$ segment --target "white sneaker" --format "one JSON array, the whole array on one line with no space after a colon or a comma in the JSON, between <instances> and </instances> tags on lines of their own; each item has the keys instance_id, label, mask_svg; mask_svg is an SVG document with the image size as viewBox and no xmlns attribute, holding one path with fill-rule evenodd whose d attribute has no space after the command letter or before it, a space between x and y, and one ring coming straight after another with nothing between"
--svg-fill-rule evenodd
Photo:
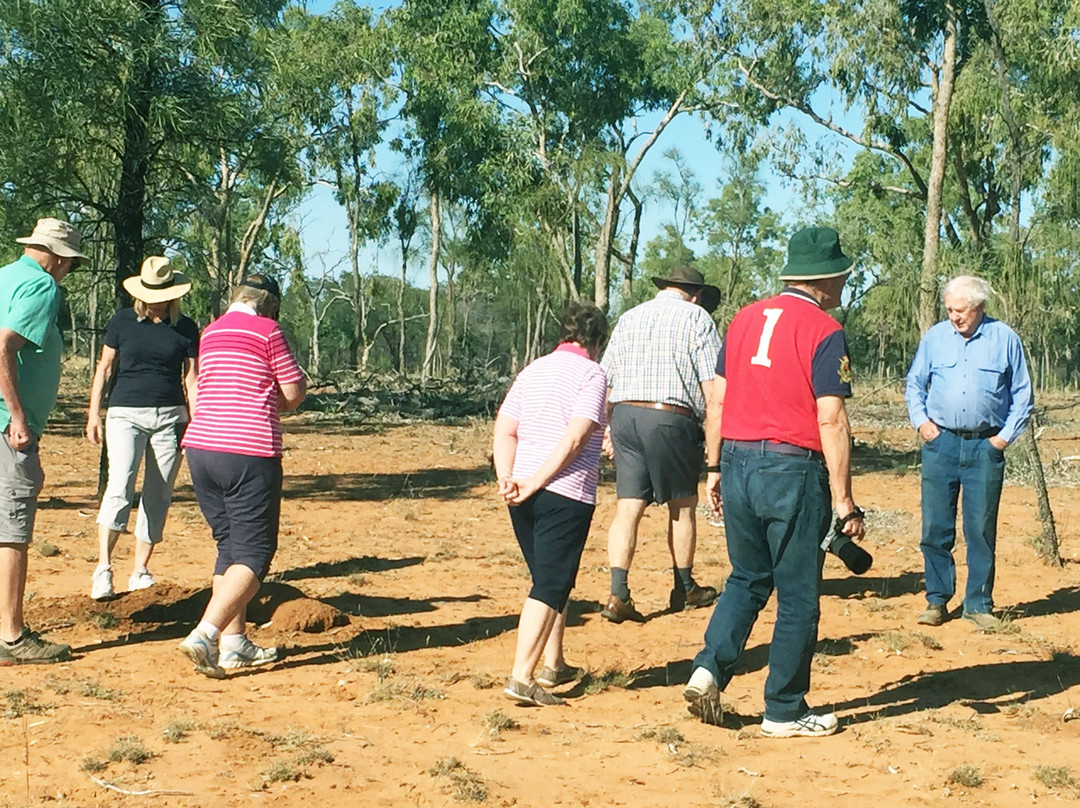
<instances>
[{"instance_id":1,"label":"white sneaker","mask_svg":"<svg viewBox=\"0 0 1080 808\"><path fill-rule=\"evenodd\" d=\"M92 577L91 598L96 601L102 601L111 599L115 596L111 566L107 567L98 567L94 572Z\"/></svg>"},{"instance_id":2,"label":"white sneaker","mask_svg":"<svg viewBox=\"0 0 1080 808\"><path fill-rule=\"evenodd\" d=\"M279 658L279 650L275 647L260 647L245 636L240 647L235 649L225 650L221 653L220 667L229 669L253 667L275 663Z\"/></svg>"},{"instance_id":3,"label":"white sneaker","mask_svg":"<svg viewBox=\"0 0 1080 808\"><path fill-rule=\"evenodd\" d=\"M152 575L145 569L135 572L133 572L129 578L128 587L129 591L135 591L152 587L156 582Z\"/></svg>"},{"instance_id":4,"label":"white sneaker","mask_svg":"<svg viewBox=\"0 0 1080 808\"><path fill-rule=\"evenodd\" d=\"M697 667L693 671L689 681L683 692L683 697L688 702L688 711L706 723L719 724L722 718L722 708L719 698L718 688L711 672L702 667Z\"/></svg>"},{"instance_id":5,"label":"white sneaker","mask_svg":"<svg viewBox=\"0 0 1080 808\"><path fill-rule=\"evenodd\" d=\"M833 713L817 714L809 712L795 721L783 722L773 721L767 718L762 720L761 731L762 736L777 738L787 738L799 736L806 737L820 737L834 734L838 727L838 721Z\"/></svg>"},{"instance_id":6,"label":"white sneaker","mask_svg":"<svg viewBox=\"0 0 1080 808\"><path fill-rule=\"evenodd\" d=\"M219 679L225 679L226 673L218 663L218 645L197 629L195 629L182 641L179 647L180 651L194 663L196 671L210 678Z\"/></svg>"}]
</instances>

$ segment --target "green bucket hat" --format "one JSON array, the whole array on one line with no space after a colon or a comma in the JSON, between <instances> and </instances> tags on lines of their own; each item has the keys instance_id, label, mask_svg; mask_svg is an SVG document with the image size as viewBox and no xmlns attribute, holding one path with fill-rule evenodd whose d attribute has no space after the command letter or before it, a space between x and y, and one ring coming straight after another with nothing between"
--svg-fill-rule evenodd
<instances>
[{"instance_id":1,"label":"green bucket hat","mask_svg":"<svg viewBox=\"0 0 1080 808\"><path fill-rule=\"evenodd\" d=\"M842 253L837 230L827 227L808 227L799 231L790 239L788 249L788 260L780 275L780 280L803 281L826 279L840 276L848 273L854 261Z\"/></svg>"}]
</instances>

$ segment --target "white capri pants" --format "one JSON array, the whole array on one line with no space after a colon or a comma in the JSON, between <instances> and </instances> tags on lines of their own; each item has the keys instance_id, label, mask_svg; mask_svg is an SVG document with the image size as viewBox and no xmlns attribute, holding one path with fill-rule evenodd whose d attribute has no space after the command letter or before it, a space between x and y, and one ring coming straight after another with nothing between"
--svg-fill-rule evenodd
<instances>
[{"instance_id":1,"label":"white capri pants","mask_svg":"<svg viewBox=\"0 0 1080 808\"><path fill-rule=\"evenodd\" d=\"M108 478L97 520L98 524L118 532L125 531L134 500L136 478L144 455L146 462L135 531L136 539L151 544L161 542L174 484L182 458L180 443L182 427L189 419L187 406L155 407L117 407L108 408L105 425L105 434L108 456Z\"/></svg>"}]
</instances>

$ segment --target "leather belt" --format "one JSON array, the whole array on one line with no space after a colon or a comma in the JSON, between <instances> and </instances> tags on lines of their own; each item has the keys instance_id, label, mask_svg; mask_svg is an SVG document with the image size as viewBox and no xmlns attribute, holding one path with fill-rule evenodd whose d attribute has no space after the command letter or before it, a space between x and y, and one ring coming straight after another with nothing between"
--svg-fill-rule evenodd
<instances>
[{"instance_id":1,"label":"leather belt","mask_svg":"<svg viewBox=\"0 0 1080 808\"><path fill-rule=\"evenodd\" d=\"M722 446L743 450L809 458L823 458L822 453L817 451L782 442L767 440L733 440L725 439Z\"/></svg>"},{"instance_id":2,"label":"leather belt","mask_svg":"<svg viewBox=\"0 0 1080 808\"><path fill-rule=\"evenodd\" d=\"M996 435L1001 430L997 428L988 428L980 430L958 430L946 428L939 425L940 429L947 431L958 436L963 439L985 439Z\"/></svg>"},{"instance_id":3,"label":"leather belt","mask_svg":"<svg viewBox=\"0 0 1080 808\"><path fill-rule=\"evenodd\" d=\"M624 400L615 403L619 404L642 408L670 412L682 415L689 418L696 420L696 416L692 409L682 406L660 402L638 401Z\"/></svg>"}]
</instances>

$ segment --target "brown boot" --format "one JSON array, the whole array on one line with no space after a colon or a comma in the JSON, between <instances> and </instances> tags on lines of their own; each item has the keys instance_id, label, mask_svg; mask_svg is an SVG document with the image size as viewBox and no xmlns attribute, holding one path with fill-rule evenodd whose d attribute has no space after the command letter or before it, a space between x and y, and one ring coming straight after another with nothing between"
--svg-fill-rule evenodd
<instances>
[{"instance_id":1,"label":"brown boot","mask_svg":"<svg viewBox=\"0 0 1080 808\"><path fill-rule=\"evenodd\" d=\"M646 622L647 618L637 611L631 597L626 602L612 593L605 608L601 611L601 615L605 618L614 623L621 623L628 620L634 622L642 623Z\"/></svg>"}]
</instances>

